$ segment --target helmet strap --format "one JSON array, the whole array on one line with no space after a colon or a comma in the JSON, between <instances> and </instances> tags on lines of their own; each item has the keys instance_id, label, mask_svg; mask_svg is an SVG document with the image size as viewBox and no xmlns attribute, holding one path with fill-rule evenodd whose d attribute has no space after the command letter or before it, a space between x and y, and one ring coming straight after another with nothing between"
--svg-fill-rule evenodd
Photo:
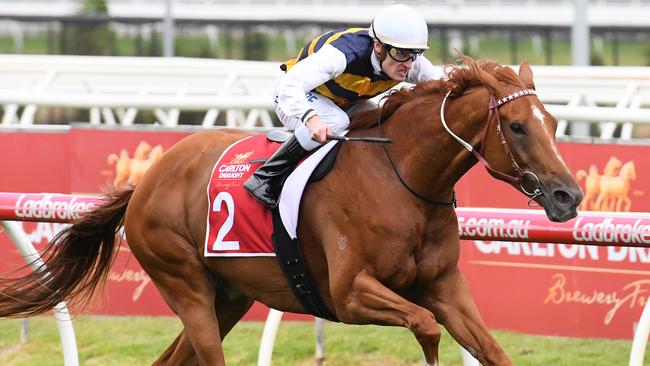
<instances>
[{"instance_id":1,"label":"helmet strap","mask_svg":"<svg viewBox=\"0 0 650 366\"><path fill-rule=\"evenodd\" d=\"M380 51L377 55L379 62L380 60L380 65L385 61L388 56L387 50L382 46L382 51Z\"/></svg>"},{"instance_id":2,"label":"helmet strap","mask_svg":"<svg viewBox=\"0 0 650 366\"><path fill-rule=\"evenodd\" d=\"M385 72L383 68L383 64L384 62L388 57L388 53L385 47L383 45L382 47L382 51L377 54L378 59L379 61L380 71L381 75L385 78L390 79L390 78Z\"/></svg>"},{"instance_id":3,"label":"helmet strap","mask_svg":"<svg viewBox=\"0 0 650 366\"><path fill-rule=\"evenodd\" d=\"M380 71L384 76L385 74L383 70L383 63L386 59L388 56L388 52L386 48L380 41L376 40L373 41L379 43L381 50L382 51L377 52L373 44L373 51L378 59L380 68Z\"/></svg>"}]
</instances>

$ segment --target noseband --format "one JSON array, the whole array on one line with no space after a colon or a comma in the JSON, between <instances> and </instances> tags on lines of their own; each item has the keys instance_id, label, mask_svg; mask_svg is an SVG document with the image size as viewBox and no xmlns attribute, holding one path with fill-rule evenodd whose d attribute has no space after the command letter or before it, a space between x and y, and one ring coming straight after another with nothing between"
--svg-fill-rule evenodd
<instances>
[{"instance_id":1,"label":"noseband","mask_svg":"<svg viewBox=\"0 0 650 366\"><path fill-rule=\"evenodd\" d=\"M480 147L480 151L476 151L473 146L463 140L451 131L446 122L444 115L444 109L446 101L451 91L446 94L442 102L440 110L440 116L442 124L449 134L453 137L464 147L474 155L485 167L492 176L513 183L519 183L522 191L530 197L529 206L533 206L534 199L543 194L539 188L540 184L539 178L532 172L528 170L523 170L516 161L511 151L502 131L502 125L498 110L499 107L517 98L530 95L536 95L535 91L531 89L523 89L497 100L492 94L491 96L488 108L487 126L485 128ZM496 125L496 132L500 142L510 160L516 175L510 175L506 173L495 170L483 156L487 138L492 125ZM524 187L523 178L527 175L531 176L535 184L533 192L530 192Z\"/></svg>"}]
</instances>

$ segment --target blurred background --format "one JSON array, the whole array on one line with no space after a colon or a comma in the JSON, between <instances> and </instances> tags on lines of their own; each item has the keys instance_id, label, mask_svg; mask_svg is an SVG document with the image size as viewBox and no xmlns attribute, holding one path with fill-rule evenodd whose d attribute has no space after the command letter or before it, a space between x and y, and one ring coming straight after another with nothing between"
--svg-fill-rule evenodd
<instances>
[{"instance_id":1,"label":"blurred background","mask_svg":"<svg viewBox=\"0 0 650 366\"><path fill-rule=\"evenodd\" d=\"M270 88L280 62L294 57L306 42L331 29L354 26L367 27L375 14L392 0L241 0L0 0L0 103L4 105L1 125L68 124L72 122L115 125L156 124L167 126L188 125L268 128L279 125L270 108ZM430 48L425 55L435 64L456 63L455 48L476 59L491 59L503 64L515 65L525 60L533 64L540 98L561 121L558 136L613 138L647 138L650 130L644 122L649 119L650 79L646 66L650 65L650 0L406 0L402 1L423 12L429 26Z\"/></svg>"},{"instance_id":2,"label":"blurred background","mask_svg":"<svg viewBox=\"0 0 650 366\"><path fill-rule=\"evenodd\" d=\"M263 131L279 126L272 104L271 87L281 62L294 57L306 42L330 29L354 26L367 27L375 14L392 0L0 0L0 172L0 191L97 194L104 186L135 185L146 169L179 139L203 129L231 127ZM615 209L646 217L650 204L646 190L650 185L650 138L650 0L402 0L423 13L429 26L430 48L425 55L437 66L456 62L455 48L476 59L489 59L514 67L526 59L531 63L539 98L558 121L558 148L586 194L582 211L613 211L612 206L598 205L598 197L607 196L629 203ZM468 241L463 244L460 265L470 283L476 301L490 328L517 331L505 345L518 365L625 365L631 339L647 301L650 254L647 248L599 247L562 244ZM146 274L126 250L121 252L96 315L172 315ZM365 333L350 340L335 334L332 354L349 354L344 362L330 355L333 365L419 364L422 355L408 333L403 342L367 340ZM88 344L104 346L116 333L130 338L136 332L118 330L101 331L97 341L86 333L79 337L82 364L148 365L172 339L164 338L154 345L119 339L114 342L127 353L116 355L115 349L95 349ZM526 208L527 199L500 182L490 180L480 165L456 185L459 201L464 207ZM43 348L43 340L35 337L34 348L46 351L42 361L33 359L20 363L12 352L0 352L0 364L61 365L60 357L51 352L59 347L53 329L45 327L42 333L53 339L51 348ZM64 224L22 222L19 226L36 248L43 249ZM0 230L0 272L23 260L8 235ZM230 342L240 349L226 352L231 358L244 353L248 359L230 364L254 365L259 324L254 324L253 340ZM289 361L275 365L313 364L311 337L299 336L291 335L306 342ZM585 348L586 341L557 338L557 345L543 347L550 337L529 338L523 334L606 339ZM0 348L14 350L17 336L0 334ZM461 364L457 346L445 350L451 366ZM263 320L267 309L257 304L246 320ZM650 226L640 225L638 231L648 245ZM358 354L372 356L386 349L386 356L359 361ZM128 319L124 322L140 330L152 327ZM403 349L409 356L400 362L390 357ZM605 217L602 227L619 216ZM367 343L366 349L345 349ZM174 337L176 330L159 332ZM623 339L613 351L614 339ZM107 323L120 321L109 317Z\"/></svg>"},{"instance_id":3,"label":"blurred background","mask_svg":"<svg viewBox=\"0 0 650 366\"><path fill-rule=\"evenodd\" d=\"M173 21L173 55L179 56L247 60L282 61L292 57L307 41L331 28L368 25L374 15L385 5L396 2L388 0L242 0L0 0L0 53L129 56L161 56L165 54L166 18ZM650 2L646 0L584 0L583 10L570 0L407 0L402 2L423 11L430 26L430 49L426 55L435 62L454 62L451 50L456 47L472 57L493 59L503 63L518 63L525 58L532 64L549 65L572 65L571 50L572 26L576 25L576 11L585 11L589 18L589 65L650 66Z\"/></svg>"}]
</instances>

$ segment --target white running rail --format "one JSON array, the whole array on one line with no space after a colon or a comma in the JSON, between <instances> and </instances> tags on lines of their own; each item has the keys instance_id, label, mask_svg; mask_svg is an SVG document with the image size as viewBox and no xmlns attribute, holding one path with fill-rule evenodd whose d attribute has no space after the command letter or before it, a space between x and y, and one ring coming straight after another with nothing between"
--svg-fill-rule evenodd
<instances>
[{"instance_id":1,"label":"white running rail","mask_svg":"<svg viewBox=\"0 0 650 366\"><path fill-rule=\"evenodd\" d=\"M65 107L89 110L89 124L128 125L136 123L139 111L150 110L154 112L159 124L170 128L183 123L181 111L198 111L204 114L202 125L207 128L220 122L232 128L273 127L272 83L279 70L277 62L266 62L187 58L63 56L0 55L0 105L4 105L0 126L27 127L48 120L37 120L37 110L48 107ZM650 123L650 67L601 67L533 66L538 94L547 107L560 121L558 136L575 135L569 128L573 122L598 123L599 137L610 139L619 126L621 139L635 138L636 125ZM222 113L225 118L217 119Z\"/></svg>"}]
</instances>

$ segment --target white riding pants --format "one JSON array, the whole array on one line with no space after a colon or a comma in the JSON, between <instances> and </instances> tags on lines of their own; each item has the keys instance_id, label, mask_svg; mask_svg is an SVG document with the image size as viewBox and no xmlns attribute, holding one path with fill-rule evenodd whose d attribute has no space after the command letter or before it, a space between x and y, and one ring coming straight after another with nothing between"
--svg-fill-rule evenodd
<instances>
[{"instance_id":1,"label":"white riding pants","mask_svg":"<svg viewBox=\"0 0 650 366\"><path fill-rule=\"evenodd\" d=\"M374 102L370 101L362 102L355 105L346 112L339 107L330 99L316 92L309 92L304 94L314 110L321 118L332 130L335 135L339 135L346 130L350 123L350 116L359 111L378 106ZM275 106L275 111L281 123L290 130L293 131L299 143L305 150L310 151L315 149L321 145L319 143L311 139L311 134L307 126L303 123L299 117L290 117L285 115L276 103Z\"/></svg>"}]
</instances>

